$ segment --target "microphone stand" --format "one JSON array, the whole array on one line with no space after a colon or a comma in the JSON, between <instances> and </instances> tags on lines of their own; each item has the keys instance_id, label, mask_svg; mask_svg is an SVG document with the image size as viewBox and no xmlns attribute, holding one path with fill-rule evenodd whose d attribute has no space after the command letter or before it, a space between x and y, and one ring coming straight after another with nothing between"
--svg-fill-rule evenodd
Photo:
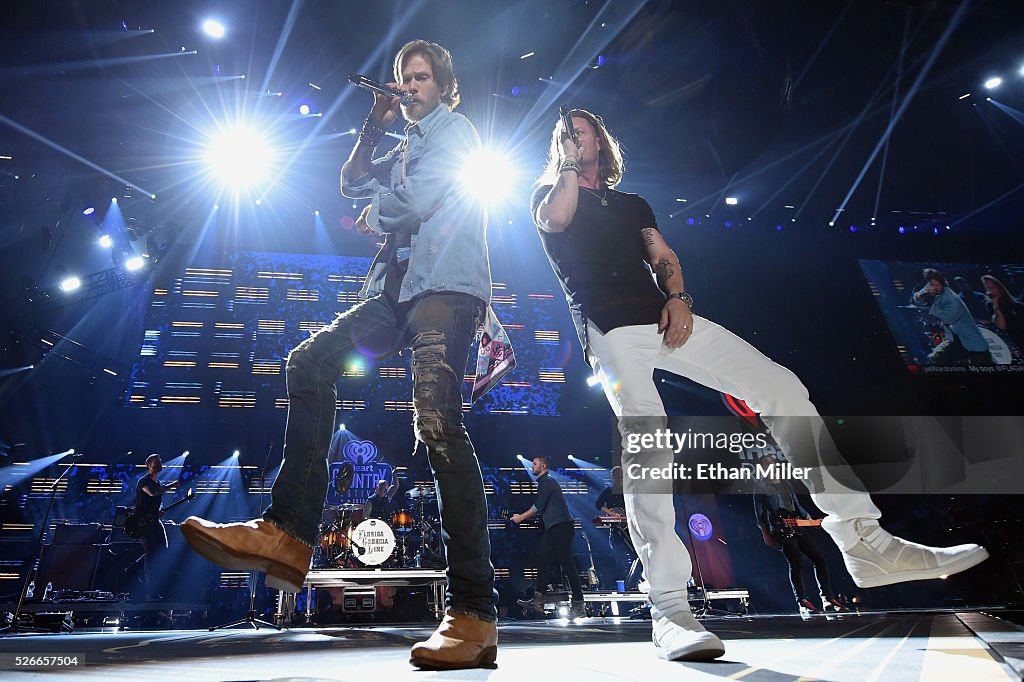
<instances>
[{"instance_id":1,"label":"microphone stand","mask_svg":"<svg viewBox=\"0 0 1024 682\"><path fill-rule=\"evenodd\" d=\"M258 618L255 608L256 578L256 571L252 569L249 573L249 609L246 617L229 623L209 627L209 631L230 628L242 625L248 625L258 631L261 625L281 631L282 627ZM259 509L262 510L263 491L265 487L265 474L273 444L272 442L269 447L259 476L260 486Z\"/></svg>"},{"instance_id":2,"label":"microphone stand","mask_svg":"<svg viewBox=\"0 0 1024 682\"><path fill-rule=\"evenodd\" d=\"M22 631L31 632L52 632L48 629L33 627L21 627L20 622L20 616L26 597L29 584L37 573L38 567L41 557L42 544L58 486L71 469L71 466L67 466L49 487L50 497L44 519L38 534L32 556L34 561L26 573L12 620L7 626L0 628L0 634L10 634ZM65 456L74 454L74 448L62 454L64 455L57 462ZM62 630L68 626L62 624Z\"/></svg>"}]
</instances>

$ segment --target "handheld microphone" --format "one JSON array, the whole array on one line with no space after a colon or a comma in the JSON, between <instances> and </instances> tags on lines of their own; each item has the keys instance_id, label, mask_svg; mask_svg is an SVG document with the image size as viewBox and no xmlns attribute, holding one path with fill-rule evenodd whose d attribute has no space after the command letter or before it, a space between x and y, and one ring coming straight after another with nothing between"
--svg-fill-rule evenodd
<instances>
[{"instance_id":1,"label":"handheld microphone","mask_svg":"<svg viewBox=\"0 0 1024 682\"><path fill-rule=\"evenodd\" d=\"M578 143L574 128L569 113L569 109L563 104L559 106L559 113L561 117L564 129L575 146Z\"/></svg>"},{"instance_id":2,"label":"handheld microphone","mask_svg":"<svg viewBox=\"0 0 1024 682\"><path fill-rule=\"evenodd\" d=\"M349 81L356 86L387 97L401 97L401 103L407 105L412 103L413 99L411 94L390 88L386 85L360 74L350 74Z\"/></svg>"}]
</instances>

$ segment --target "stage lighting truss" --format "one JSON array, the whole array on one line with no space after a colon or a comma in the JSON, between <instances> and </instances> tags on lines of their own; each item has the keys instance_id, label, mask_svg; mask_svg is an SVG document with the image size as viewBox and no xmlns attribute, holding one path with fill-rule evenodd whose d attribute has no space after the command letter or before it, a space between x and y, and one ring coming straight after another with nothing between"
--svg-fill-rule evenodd
<instances>
[{"instance_id":1,"label":"stage lighting truss","mask_svg":"<svg viewBox=\"0 0 1024 682\"><path fill-rule=\"evenodd\" d=\"M59 285L60 291L43 291L45 295L38 297L44 309L55 309L110 293L136 284L145 280L147 259L141 256L128 257L123 264L83 277L67 277ZM70 280L74 280L74 287Z\"/></svg>"}]
</instances>

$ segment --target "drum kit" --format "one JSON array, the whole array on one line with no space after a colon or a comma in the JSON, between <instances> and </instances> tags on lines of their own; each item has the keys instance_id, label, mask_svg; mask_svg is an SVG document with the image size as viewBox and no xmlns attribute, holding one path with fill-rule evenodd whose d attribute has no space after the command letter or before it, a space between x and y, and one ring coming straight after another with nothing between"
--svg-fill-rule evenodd
<instances>
[{"instance_id":1,"label":"drum kit","mask_svg":"<svg viewBox=\"0 0 1024 682\"><path fill-rule=\"evenodd\" d=\"M313 567L318 569L337 568L361 568L365 567L398 569L415 568L439 568L445 566L440 543L440 523L434 487L416 486L404 494L409 505L395 509L389 519L364 518L363 504L332 505L325 508L318 541L314 550Z\"/></svg>"}]
</instances>

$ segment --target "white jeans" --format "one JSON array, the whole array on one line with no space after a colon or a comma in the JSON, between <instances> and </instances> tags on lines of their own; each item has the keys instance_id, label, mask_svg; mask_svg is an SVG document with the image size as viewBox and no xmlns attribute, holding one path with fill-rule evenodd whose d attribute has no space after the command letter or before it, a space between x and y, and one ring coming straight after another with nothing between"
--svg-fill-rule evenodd
<instances>
[{"instance_id":1,"label":"white jeans","mask_svg":"<svg viewBox=\"0 0 1024 682\"><path fill-rule=\"evenodd\" d=\"M627 434L660 421L659 429L667 423L666 413L652 376L656 367L739 398L760 415L793 466L817 467L823 451L834 452L835 448L805 388L794 373L769 359L754 347L718 324L694 315L692 336L679 348L667 349L656 324L621 327L604 334L592 324L588 324L588 354L592 367L618 420L623 443L622 464L624 471L640 456L626 452ZM686 585L691 575L691 560L675 529L675 512L671 494L655 494L627 475L623 480L629 531L642 563L656 615L669 617L684 610L688 613ZM852 526L852 519L881 517L879 511L867 493L854 492L832 480L824 470L825 481L811 496L817 506L829 516L822 526L836 538ZM642 464L646 467L661 467L672 463L673 452L644 450Z\"/></svg>"}]
</instances>

